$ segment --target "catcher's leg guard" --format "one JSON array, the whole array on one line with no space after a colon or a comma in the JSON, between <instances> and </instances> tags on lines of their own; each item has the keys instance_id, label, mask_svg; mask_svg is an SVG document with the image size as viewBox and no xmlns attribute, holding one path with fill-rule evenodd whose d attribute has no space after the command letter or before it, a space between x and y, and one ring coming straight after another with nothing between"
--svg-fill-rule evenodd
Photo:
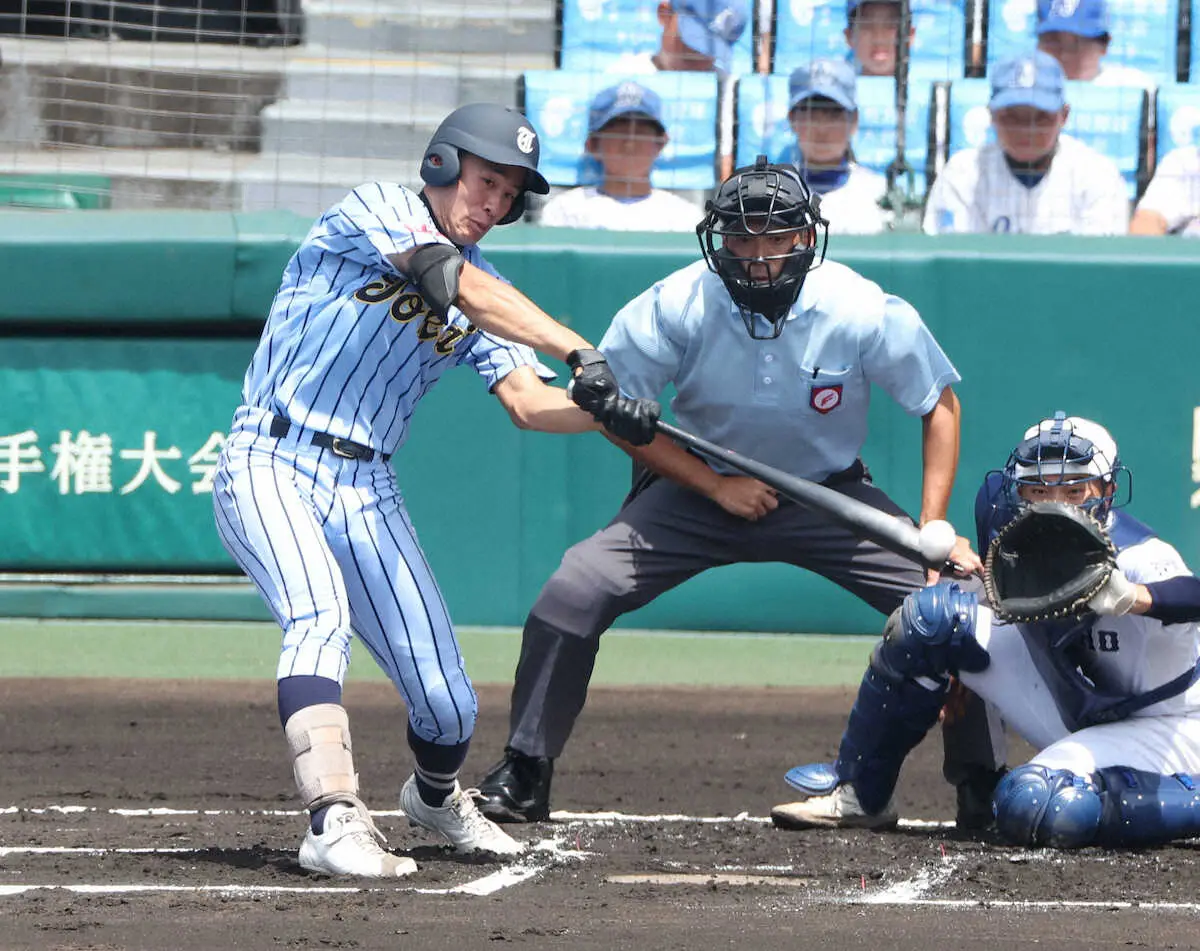
<instances>
[{"instance_id":1,"label":"catcher's leg guard","mask_svg":"<svg viewBox=\"0 0 1200 951\"><path fill-rule=\"evenodd\" d=\"M1127 846L1151 845L1200 834L1200 788L1189 774L1164 775L1118 766L1097 769L1091 781L1068 770L1052 770L1038 765L1025 765L1009 773L996 788L995 806L998 832L1016 844L1075 848L1093 844Z\"/></svg>"},{"instance_id":2,"label":"catcher's leg guard","mask_svg":"<svg viewBox=\"0 0 1200 951\"><path fill-rule=\"evenodd\" d=\"M1053 770L1042 766L1027 764L1011 770L996 786L993 803L997 830L1003 838L1017 845L1040 845L1061 848L1075 848L1091 844L1095 839L1101 823L1104 807L1098 787L1069 770Z\"/></svg>"},{"instance_id":3,"label":"catcher's leg guard","mask_svg":"<svg viewBox=\"0 0 1200 951\"><path fill-rule=\"evenodd\" d=\"M989 664L987 654L973 638L977 598L953 583L934 585L908 595L902 606L889 617L881 643L877 646L862 681L840 745L838 759L832 770L823 764L795 768L786 775L788 783L811 796L827 794L839 783L851 783L864 811L875 814L887 807L905 758L936 723L948 686L946 672L959 669L982 670Z\"/></svg>"},{"instance_id":4,"label":"catcher's leg guard","mask_svg":"<svg viewBox=\"0 0 1200 951\"><path fill-rule=\"evenodd\" d=\"M1166 775L1117 766L1096 770L1096 781L1104 789L1105 808L1098 839L1104 844L1131 846L1156 844L1200 834L1200 789L1193 776L1183 773Z\"/></svg>"}]
</instances>

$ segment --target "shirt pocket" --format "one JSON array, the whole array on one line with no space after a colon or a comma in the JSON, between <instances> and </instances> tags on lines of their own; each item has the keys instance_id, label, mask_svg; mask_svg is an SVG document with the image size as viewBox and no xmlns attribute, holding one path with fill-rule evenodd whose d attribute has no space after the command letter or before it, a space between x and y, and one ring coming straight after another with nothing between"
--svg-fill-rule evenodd
<instances>
[{"instance_id":1,"label":"shirt pocket","mask_svg":"<svg viewBox=\"0 0 1200 951\"><path fill-rule=\"evenodd\" d=\"M799 374L795 382L792 401L816 416L825 416L836 413L848 400L857 397L859 376L854 367L813 367L801 365Z\"/></svg>"}]
</instances>

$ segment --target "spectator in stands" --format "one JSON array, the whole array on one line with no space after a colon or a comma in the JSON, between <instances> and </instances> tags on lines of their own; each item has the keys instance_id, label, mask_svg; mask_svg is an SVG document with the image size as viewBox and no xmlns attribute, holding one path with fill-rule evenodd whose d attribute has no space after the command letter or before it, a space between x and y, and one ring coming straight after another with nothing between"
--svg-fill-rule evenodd
<instances>
[{"instance_id":1,"label":"spectator in stands","mask_svg":"<svg viewBox=\"0 0 1200 951\"><path fill-rule=\"evenodd\" d=\"M1111 86L1128 85L1154 89L1155 81L1141 70L1131 67L1102 63L1110 44L1109 20L1106 0L1038 0L1037 47L1052 56L1062 65L1067 79L1088 81Z\"/></svg>"},{"instance_id":2,"label":"spectator in stands","mask_svg":"<svg viewBox=\"0 0 1200 951\"><path fill-rule=\"evenodd\" d=\"M1126 185L1114 161L1062 132L1070 110L1064 99L1064 72L1056 60L1044 52L1036 51L993 66L989 108L997 139L978 148L964 149L951 157L930 190L924 216L924 231L928 234L982 232L1121 234L1127 230L1129 213Z\"/></svg>"},{"instance_id":3,"label":"spectator in stands","mask_svg":"<svg viewBox=\"0 0 1200 951\"><path fill-rule=\"evenodd\" d=\"M858 127L855 74L850 63L833 59L821 59L795 69L789 80L789 120L796 137L798 153L796 164L811 189L820 196L820 211L834 232L868 234L884 231L889 221L879 205L887 190L886 178L855 163L850 142Z\"/></svg>"},{"instance_id":4,"label":"spectator in stands","mask_svg":"<svg viewBox=\"0 0 1200 951\"><path fill-rule=\"evenodd\" d=\"M730 72L734 45L745 30L749 17L749 0L659 0L657 14L662 31L659 50L652 52L627 54L618 58L606 71L615 74L642 74L660 71L709 71Z\"/></svg>"},{"instance_id":5,"label":"spectator in stands","mask_svg":"<svg viewBox=\"0 0 1200 951\"><path fill-rule=\"evenodd\" d=\"M541 225L614 230L673 231L694 232L704 213L700 208L677 195L651 186L650 172L668 140L659 96L653 91L631 80L604 89L595 96L589 111L588 136L585 147L587 156L600 165L602 180L599 185L576 188L556 196L545 205L540 218Z\"/></svg>"},{"instance_id":6,"label":"spectator in stands","mask_svg":"<svg viewBox=\"0 0 1200 951\"><path fill-rule=\"evenodd\" d=\"M1130 226L1130 233L1137 235L1179 234L1186 237L1200 238L1200 148L1192 145L1172 150L1159 162L1152 179L1138 204Z\"/></svg>"},{"instance_id":7,"label":"spectator in stands","mask_svg":"<svg viewBox=\"0 0 1200 951\"><path fill-rule=\"evenodd\" d=\"M898 47L897 36L899 28L900 10L899 0L851 0L847 3L848 21L845 36L858 73L871 76L893 76L895 72ZM914 32L910 22L907 42L911 44Z\"/></svg>"}]
</instances>

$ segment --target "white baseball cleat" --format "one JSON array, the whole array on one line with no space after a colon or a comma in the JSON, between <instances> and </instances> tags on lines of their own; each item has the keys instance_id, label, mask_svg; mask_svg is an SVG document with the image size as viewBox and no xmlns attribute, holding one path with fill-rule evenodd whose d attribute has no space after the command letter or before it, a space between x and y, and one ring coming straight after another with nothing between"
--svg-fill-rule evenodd
<instances>
[{"instance_id":1,"label":"white baseball cleat","mask_svg":"<svg viewBox=\"0 0 1200 951\"><path fill-rule=\"evenodd\" d=\"M863 809L851 784L846 783L838 786L830 793L776 806L771 811L771 819L777 828L793 830L813 828L846 828L891 829L898 824L898 813L892 800L879 813L871 814Z\"/></svg>"},{"instance_id":2,"label":"white baseball cleat","mask_svg":"<svg viewBox=\"0 0 1200 951\"><path fill-rule=\"evenodd\" d=\"M499 855L516 855L524 852L524 845L511 837L480 812L473 796L456 782L453 791L441 807L429 806L421 798L413 775L403 785L400 795L400 807L412 825L421 827L441 835L459 852L483 851Z\"/></svg>"},{"instance_id":3,"label":"white baseball cleat","mask_svg":"<svg viewBox=\"0 0 1200 951\"><path fill-rule=\"evenodd\" d=\"M379 841L382 837L354 806L346 803L335 803L326 811L323 833L315 834L310 827L299 850L299 865L310 871L332 875L352 875L377 878L385 878L405 876L417 871L417 865L411 858L395 855L382 848Z\"/></svg>"}]
</instances>

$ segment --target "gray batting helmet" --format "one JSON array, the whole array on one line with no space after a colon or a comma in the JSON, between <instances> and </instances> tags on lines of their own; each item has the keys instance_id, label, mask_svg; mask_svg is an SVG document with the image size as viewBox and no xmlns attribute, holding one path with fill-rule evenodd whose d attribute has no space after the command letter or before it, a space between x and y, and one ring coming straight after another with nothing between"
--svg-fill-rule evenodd
<instances>
[{"instance_id":1,"label":"gray batting helmet","mask_svg":"<svg viewBox=\"0 0 1200 951\"><path fill-rule=\"evenodd\" d=\"M527 118L517 109L493 103L473 103L458 108L443 120L430 140L421 164L420 173L423 180L432 186L443 186L455 183L461 172L459 150L466 151L493 163L524 168L526 172L524 189L498 224L512 223L520 218L525 208L524 191L546 194L550 185L537 169L540 151L538 136Z\"/></svg>"}]
</instances>

